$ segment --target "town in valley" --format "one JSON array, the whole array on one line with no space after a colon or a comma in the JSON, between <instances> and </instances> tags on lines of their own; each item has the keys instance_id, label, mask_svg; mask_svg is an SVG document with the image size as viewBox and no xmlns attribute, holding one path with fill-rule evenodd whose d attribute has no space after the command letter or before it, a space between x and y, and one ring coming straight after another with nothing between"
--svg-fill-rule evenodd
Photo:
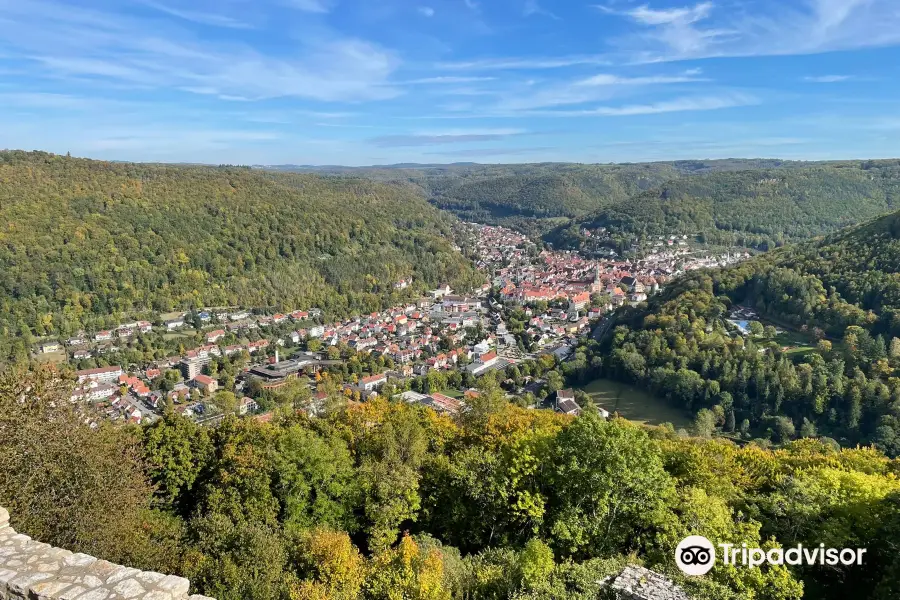
<instances>
[{"instance_id":1,"label":"town in valley","mask_svg":"<svg viewBox=\"0 0 900 600\"><path fill-rule=\"evenodd\" d=\"M229 413L271 419L273 403L267 400L286 387L303 398L302 407L313 414L321 413L334 395L348 401L361 401L387 389L392 397L429 406L442 413L459 413L481 376L543 357L555 364L568 360L580 339L601 328L610 313L620 306L644 302L674 278L689 270L731 264L750 256L743 250L716 254L693 248L682 238L671 235L640 256L588 258L577 252L542 249L523 234L504 227L465 223L460 233L467 253L487 278L481 288L459 292L444 284L422 296L386 310L335 321L315 307L284 313L268 313L255 307L203 308L160 318L157 322L141 320L121 324L114 329L89 332L64 340L44 340L35 350L38 355L55 355L75 366L76 385L71 400L93 404L107 418L137 423L156 420L167 407L198 422L214 424ZM127 361L128 350L147 337L166 340L198 340L202 342L179 353L140 364ZM569 389L549 397L541 379L507 390L510 396L528 391L531 407L543 406L571 414L581 411ZM408 290L412 282L406 278L393 284L396 291ZM523 325L513 330L509 322L517 319Z\"/></svg>"}]
</instances>

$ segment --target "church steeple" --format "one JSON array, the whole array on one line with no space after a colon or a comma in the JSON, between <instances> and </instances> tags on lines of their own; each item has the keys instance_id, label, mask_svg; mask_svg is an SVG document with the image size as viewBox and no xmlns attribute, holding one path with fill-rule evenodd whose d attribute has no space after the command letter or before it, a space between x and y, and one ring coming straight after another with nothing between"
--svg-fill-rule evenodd
<instances>
[{"instance_id":1,"label":"church steeple","mask_svg":"<svg viewBox=\"0 0 900 600\"><path fill-rule=\"evenodd\" d=\"M595 264L595 275L593 283L591 285L591 293L599 293L602 289L602 284L600 278L600 268L599 264Z\"/></svg>"}]
</instances>

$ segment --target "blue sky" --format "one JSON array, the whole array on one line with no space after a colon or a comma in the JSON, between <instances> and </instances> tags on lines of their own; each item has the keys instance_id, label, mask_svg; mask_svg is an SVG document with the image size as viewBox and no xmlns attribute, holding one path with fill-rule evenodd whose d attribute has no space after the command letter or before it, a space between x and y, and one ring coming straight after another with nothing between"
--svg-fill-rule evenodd
<instances>
[{"instance_id":1,"label":"blue sky","mask_svg":"<svg viewBox=\"0 0 900 600\"><path fill-rule=\"evenodd\" d=\"M384 164L402 162L605 162L757 156L812 159L900 157L900 0L637 0L66 0L0 0L0 147L44 150L105 159L256 164Z\"/></svg>"}]
</instances>

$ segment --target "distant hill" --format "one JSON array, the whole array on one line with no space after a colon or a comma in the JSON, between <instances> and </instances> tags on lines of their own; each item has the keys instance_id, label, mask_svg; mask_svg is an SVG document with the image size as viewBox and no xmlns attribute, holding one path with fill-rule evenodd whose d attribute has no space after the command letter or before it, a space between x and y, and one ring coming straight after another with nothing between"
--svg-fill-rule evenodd
<instances>
[{"instance_id":1,"label":"distant hill","mask_svg":"<svg viewBox=\"0 0 900 600\"><path fill-rule=\"evenodd\" d=\"M614 238L628 239L669 233L699 235L704 242L725 245L738 245L768 249L789 242L820 235L875 217L900 206L900 160L862 163L829 163L780 169L758 168L744 170L704 171L699 175L674 178L622 201L611 202L593 213L574 220L549 236L549 240L562 247L579 247L587 242L581 231L605 227Z\"/></svg>"},{"instance_id":2,"label":"distant hill","mask_svg":"<svg viewBox=\"0 0 900 600\"><path fill-rule=\"evenodd\" d=\"M410 185L433 204L466 220L511 226L533 234L550 234L546 239L564 247L578 247L587 240L579 235L582 228L606 227L624 239L671 232L701 234L711 243L738 244L763 248L831 231L882 214L894 207L900 178L899 161L837 161L816 163L770 159L729 159L592 165L557 163L509 165L454 164L450 165L396 165L377 167L272 167L281 170L312 171L327 175L351 176Z\"/></svg>"},{"instance_id":3,"label":"distant hill","mask_svg":"<svg viewBox=\"0 0 900 600\"><path fill-rule=\"evenodd\" d=\"M603 366L604 375L639 385L693 412L708 408L720 415L719 425L730 433L744 421L747 434L781 441L794 436L828 435L847 445L874 443L891 456L900 456L900 211L817 240L778 249L729 268L691 274L675 281L664 293L647 304L622 311ZM753 338L734 337L726 319L732 307L739 304L753 309L764 323L773 323L792 332L778 337L758 327Z\"/></svg>"},{"instance_id":4,"label":"distant hill","mask_svg":"<svg viewBox=\"0 0 900 600\"><path fill-rule=\"evenodd\" d=\"M19 351L32 334L69 334L81 328L98 328L114 324L121 317L208 305L270 306L284 309L318 306L334 314L372 311L398 299L392 285L401 278L413 277L415 292L445 280L463 287L475 279L471 266L448 241L454 219L431 206L412 189L355 178L338 178L307 174L261 172L239 167L197 167L99 162L40 153L0 152L0 360L8 356L13 338Z\"/></svg>"}]
</instances>

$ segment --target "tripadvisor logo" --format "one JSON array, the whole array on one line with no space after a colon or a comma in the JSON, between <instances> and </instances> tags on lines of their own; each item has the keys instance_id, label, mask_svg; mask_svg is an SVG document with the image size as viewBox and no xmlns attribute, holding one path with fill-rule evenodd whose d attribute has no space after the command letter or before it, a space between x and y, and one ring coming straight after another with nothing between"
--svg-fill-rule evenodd
<instances>
[{"instance_id":1,"label":"tripadvisor logo","mask_svg":"<svg viewBox=\"0 0 900 600\"><path fill-rule=\"evenodd\" d=\"M713 567L715 560L715 549L712 543L706 538L702 536L689 536L680 542L676 549L675 556L676 562L681 571L688 575L697 576L704 575Z\"/></svg>"},{"instance_id":2,"label":"tripadvisor logo","mask_svg":"<svg viewBox=\"0 0 900 600\"><path fill-rule=\"evenodd\" d=\"M718 543L723 564L756 568L765 564L776 565L811 565L846 566L861 565L866 549L843 548L845 549L827 548L823 545L808 547L801 544L791 548L774 548L767 551L761 548L727 543ZM680 542L675 551L675 561L680 570L687 575L698 576L708 573L714 565L716 558L716 550L711 541L702 536L689 536Z\"/></svg>"}]
</instances>

